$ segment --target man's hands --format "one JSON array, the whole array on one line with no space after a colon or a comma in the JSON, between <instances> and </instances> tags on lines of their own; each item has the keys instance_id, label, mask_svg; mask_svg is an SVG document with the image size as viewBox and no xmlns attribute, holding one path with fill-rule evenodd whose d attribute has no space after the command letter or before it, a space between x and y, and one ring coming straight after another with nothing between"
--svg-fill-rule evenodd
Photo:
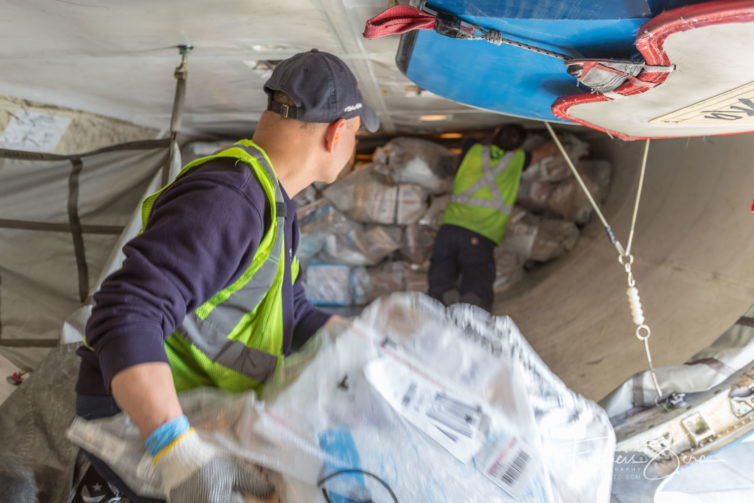
<instances>
[{"instance_id":1,"label":"man's hands","mask_svg":"<svg viewBox=\"0 0 754 503\"><path fill-rule=\"evenodd\" d=\"M192 427L157 453L154 459L155 467L160 471L167 501L171 503L218 503L223 502L244 503L243 495L251 495L261 498L266 498L274 492L274 486L258 472L239 461L219 451L209 444L201 440Z\"/></svg>"},{"instance_id":2,"label":"man's hands","mask_svg":"<svg viewBox=\"0 0 754 503\"><path fill-rule=\"evenodd\" d=\"M190 426L181 409L174 386L170 368L167 363L151 362L132 366L118 373L111 381L111 388L118 404L138 427L146 440L147 449L154 457L154 465L162 477L166 498L169 503L243 503L242 493L265 498L274 492L274 487L268 482L252 467L247 467L239 461L219 451L210 444L201 440Z\"/></svg>"}]
</instances>

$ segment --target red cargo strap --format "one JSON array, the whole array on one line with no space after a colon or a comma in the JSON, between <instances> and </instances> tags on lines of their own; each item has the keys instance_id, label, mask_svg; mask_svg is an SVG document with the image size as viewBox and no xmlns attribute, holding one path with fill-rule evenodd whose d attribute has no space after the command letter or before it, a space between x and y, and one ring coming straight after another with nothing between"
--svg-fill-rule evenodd
<instances>
[{"instance_id":1,"label":"red cargo strap","mask_svg":"<svg viewBox=\"0 0 754 503\"><path fill-rule=\"evenodd\" d=\"M395 34L400 34L415 30L422 29L435 30L436 17L432 15L425 13L413 7L406 5L399 5L390 8L367 21L363 35L367 39L373 39Z\"/></svg>"},{"instance_id":2,"label":"red cargo strap","mask_svg":"<svg viewBox=\"0 0 754 503\"><path fill-rule=\"evenodd\" d=\"M366 39L373 39L395 34L402 34L410 31L423 29L428 30L433 30L441 35L456 39L477 40L484 40L497 45L504 43L539 53L565 60L571 59L568 56L539 47L534 46L503 37L498 30L483 27L464 20L450 12L437 10L436 15L428 13L407 5L399 5L390 8L378 15L367 21L363 35Z\"/></svg>"}]
</instances>

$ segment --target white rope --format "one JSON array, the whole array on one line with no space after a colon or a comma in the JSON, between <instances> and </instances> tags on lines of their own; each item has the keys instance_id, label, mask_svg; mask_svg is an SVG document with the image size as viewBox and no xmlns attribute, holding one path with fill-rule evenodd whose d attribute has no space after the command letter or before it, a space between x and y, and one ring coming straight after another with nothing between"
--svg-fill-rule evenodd
<instances>
[{"instance_id":1,"label":"white rope","mask_svg":"<svg viewBox=\"0 0 754 503\"><path fill-rule=\"evenodd\" d=\"M639 183L637 188L637 192L629 236L625 254L630 255L634 233L640 199L642 191L650 142L647 138L645 145L640 173Z\"/></svg>"},{"instance_id":2,"label":"white rope","mask_svg":"<svg viewBox=\"0 0 754 503\"><path fill-rule=\"evenodd\" d=\"M663 398L663 393L659 384L653 364L647 336L643 341L646 353L651 378L653 382L657 396L655 402L656 405L658 405L658 401Z\"/></svg>"},{"instance_id":3,"label":"white rope","mask_svg":"<svg viewBox=\"0 0 754 503\"><path fill-rule=\"evenodd\" d=\"M624 251L619 241L615 238L607 221L593 198L566 151L549 123L545 122L546 127L589 201L602 223L609 237L619 254L618 262L624 266L627 276L628 288L627 293L633 321L637 325L636 332L636 337L644 343L650 375L657 394L655 402L658 406L663 396L655 371L648 342L651 332L649 327L645 322L638 290L631 268L634 259L630 252L634 234L646 167L650 140L646 140L636 197L627 247Z\"/></svg>"},{"instance_id":4,"label":"white rope","mask_svg":"<svg viewBox=\"0 0 754 503\"><path fill-rule=\"evenodd\" d=\"M620 255L624 255L625 253L623 247L615 237L610 226L592 196L563 146L548 121L544 123L553 140L563 156L580 186L587 197L592 207L602 223L608 235L608 237L613 244Z\"/></svg>"}]
</instances>

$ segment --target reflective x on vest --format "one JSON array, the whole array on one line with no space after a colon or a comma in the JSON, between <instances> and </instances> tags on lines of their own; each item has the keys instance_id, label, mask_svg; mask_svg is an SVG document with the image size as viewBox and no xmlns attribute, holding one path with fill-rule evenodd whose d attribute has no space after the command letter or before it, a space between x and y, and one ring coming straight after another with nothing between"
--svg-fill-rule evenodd
<instances>
[{"instance_id":1,"label":"reflective x on vest","mask_svg":"<svg viewBox=\"0 0 754 503\"><path fill-rule=\"evenodd\" d=\"M483 174L481 178L467 189L463 194L455 194L451 196L451 201L458 203L471 205L495 209L509 216L512 210L505 202L496 181L496 177L503 172L513 158L514 152L508 152L498 163L493 170L490 167L490 146L484 145L482 155L482 164ZM492 200L472 196L478 191L484 187L485 185L489 187L493 196Z\"/></svg>"}]
</instances>

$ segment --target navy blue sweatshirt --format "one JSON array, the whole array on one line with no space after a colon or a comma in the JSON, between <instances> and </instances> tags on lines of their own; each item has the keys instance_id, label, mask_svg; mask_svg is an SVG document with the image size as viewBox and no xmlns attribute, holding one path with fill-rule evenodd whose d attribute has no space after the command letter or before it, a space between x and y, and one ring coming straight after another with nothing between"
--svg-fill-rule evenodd
<instances>
[{"instance_id":1,"label":"navy blue sweatshirt","mask_svg":"<svg viewBox=\"0 0 754 503\"><path fill-rule=\"evenodd\" d=\"M81 347L78 352L82 359L76 391L81 395L105 395L110 393L110 381L119 372L133 365L149 362L168 362L163 343L187 314L232 283L248 268L270 222L269 203L255 175L248 165L228 159L211 161L180 178L161 194L153 206L147 229L124 246L125 260L121 269L108 276L94 296L95 305L86 327L86 341L95 351ZM283 190L288 216L285 222L285 279L283 283L283 353L287 354L308 340L331 316L315 308L305 297L301 276L292 286L290 265L299 243L299 231L295 205Z\"/></svg>"}]
</instances>

